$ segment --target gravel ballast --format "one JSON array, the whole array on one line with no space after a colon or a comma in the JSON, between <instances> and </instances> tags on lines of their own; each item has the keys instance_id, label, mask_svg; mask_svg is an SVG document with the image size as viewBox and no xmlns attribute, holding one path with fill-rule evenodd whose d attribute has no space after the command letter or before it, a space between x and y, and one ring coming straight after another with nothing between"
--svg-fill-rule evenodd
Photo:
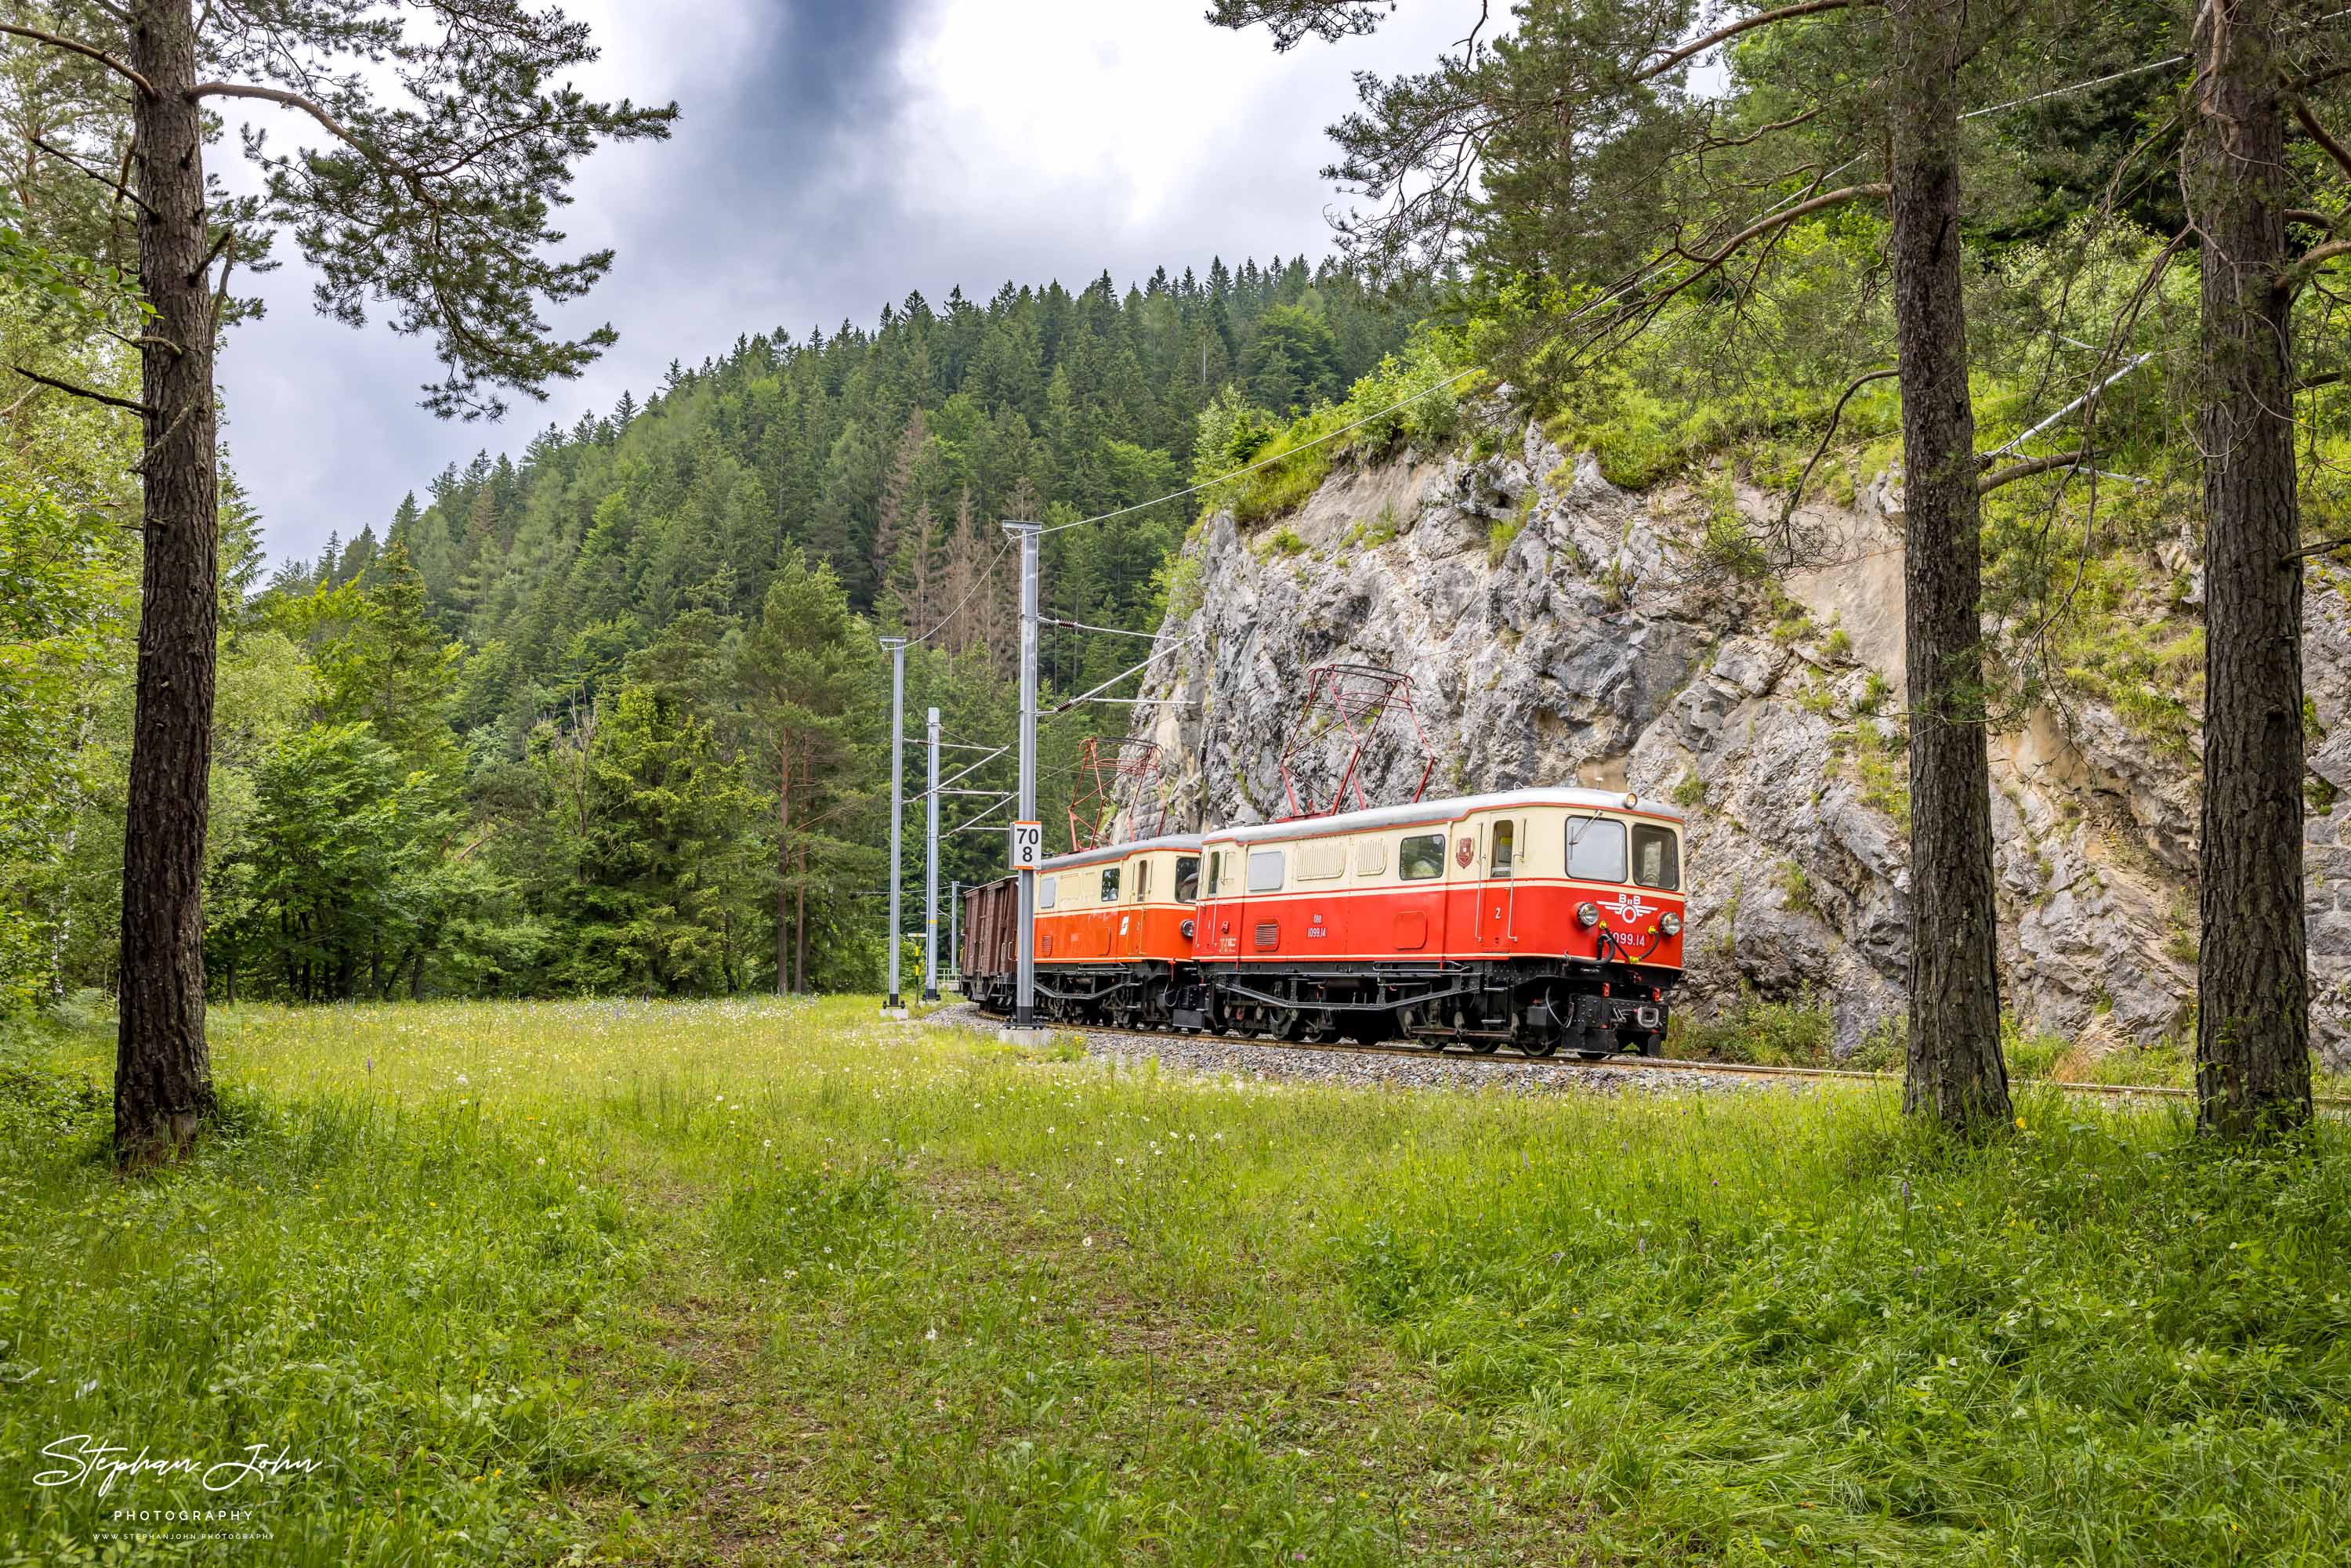
<instances>
[{"instance_id":1,"label":"gravel ballast","mask_svg":"<svg viewBox=\"0 0 2351 1568\"><path fill-rule=\"evenodd\" d=\"M1493 1090L1514 1093L1754 1092L1813 1093L1839 1082L1655 1067L1599 1065L1556 1059L1535 1061L1512 1056L1417 1055L1298 1047L1213 1036L1140 1035L1053 1024L1052 1034L1079 1040L1090 1056L1131 1067L1155 1059L1162 1069L1206 1076L1412 1089ZM990 1032L1002 1027L1002 1021L965 1002L926 1015L925 1022Z\"/></svg>"}]
</instances>

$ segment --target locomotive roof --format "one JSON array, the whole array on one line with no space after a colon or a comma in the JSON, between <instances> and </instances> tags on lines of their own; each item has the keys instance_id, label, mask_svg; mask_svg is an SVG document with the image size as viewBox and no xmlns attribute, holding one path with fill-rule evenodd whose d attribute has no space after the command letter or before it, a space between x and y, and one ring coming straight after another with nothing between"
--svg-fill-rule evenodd
<instances>
[{"instance_id":1,"label":"locomotive roof","mask_svg":"<svg viewBox=\"0 0 2351 1568\"><path fill-rule=\"evenodd\" d=\"M1219 841L1249 842L1343 834L1400 826L1453 821L1474 812L1519 806L1554 806L1586 810L1608 810L1682 822L1684 812L1667 801L1620 791L1578 787L1552 787L1488 793L1368 809L1321 817L1300 819L1216 830L1207 837Z\"/></svg>"},{"instance_id":2,"label":"locomotive roof","mask_svg":"<svg viewBox=\"0 0 2351 1568\"><path fill-rule=\"evenodd\" d=\"M1154 851L1197 851L1202 841L1200 834L1165 835L1149 839L1124 842L1045 859L1040 862L1040 871L1058 871L1123 859L1134 853Z\"/></svg>"}]
</instances>

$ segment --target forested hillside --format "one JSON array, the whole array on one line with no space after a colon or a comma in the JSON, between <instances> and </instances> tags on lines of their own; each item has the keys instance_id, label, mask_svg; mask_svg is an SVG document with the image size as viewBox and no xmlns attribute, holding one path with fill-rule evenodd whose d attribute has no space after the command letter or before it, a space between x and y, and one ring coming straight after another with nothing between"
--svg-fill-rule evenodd
<instances>
[{"instance_id":1,"label":"forested hillside","mask_svg":"<svg viewBox=\"0 0 2351 1568\"><path fill-rule=\"evenodd\" d=\"M673 368L659 389L439 476L377 519L356 514L315 562L284 564L262 585L254 517L233 507L207 894L206 964L216 998L726 991L775 986L873 985L884 946L888 667L880 635L935 633L909 654L907 735L919 742L925 706L942 707L959 789L1008 789L1009 758L983 759L1010 737L1017 585L999 520L1071 518L1152 501L1186 482L1200 430L1329 403L1397 347L1413 316L1366 295L1345 273L1280 259L1117 288L1106 275L1081 290L1006 286L985 304L910 297L868 329L746 335L724 359ZM17 994L110 985L129 724L125 606L131 559L118 538L96 538L113 596L56 712L64 805L12 846ZM1165 563L1192 511L1175 502L1051 537L1045 559L1049 613L1098 626L1155 625ZM1045 642L1047 692L1077 692L1140 657L1127 640L1064 632ZM1049 821L1090 729L1123 730L1124 709L1075 708L1045 732ZM946 841L945 880L992 876L1002 862L1001 811ZM57 415L102 437L108 415L50 399ZM948 826L987 810L986 795L947 797ZM920 921L919 839L906 866L910 927ZM924 757L909 745L909 792L920 788Z\"/></svg>"}]
</instances>

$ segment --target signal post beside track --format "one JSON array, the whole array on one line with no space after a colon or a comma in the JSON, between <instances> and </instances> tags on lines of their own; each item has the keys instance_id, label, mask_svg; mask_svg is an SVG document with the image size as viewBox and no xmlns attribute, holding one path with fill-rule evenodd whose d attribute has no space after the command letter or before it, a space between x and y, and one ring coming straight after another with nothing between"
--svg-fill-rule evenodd
<instances>
[{"instance_id":1,"label":"signal post beside track","mask_svg":"<svg viewBox=\"0 0 2351 1568\"><path fill-rule=\"evenodd\" d=\"M1021 1041L1041 1038L1035 1027L1034 924L1037 862L1041 858L1041 825L1038 818L1036 791L1039 642L1039 554L1041 526L1034 521L1008 521L1002 527L1020 549L1020 695L1018 802L1011 839L1018 884L1016 1001L1008 1036ZM1024 831L1028 835L1028 852L1022 853Z\"/></svg>"},{"instance_id":2,"label":"signal post beside track","mask_svg":"<svg viewBox=\"0 0 2351 1568\"><path fill-rule=\"evenodd\" d=\"M906 1017L900 988L900 951L903 944L901 903L902 892L903 738L903 712L905 637L881 638L881 644L892 653L893 666L891 724L891 751L892 757L890 838L891 879L888 894L887 1014Z\"/></svg>"}]
</instances>

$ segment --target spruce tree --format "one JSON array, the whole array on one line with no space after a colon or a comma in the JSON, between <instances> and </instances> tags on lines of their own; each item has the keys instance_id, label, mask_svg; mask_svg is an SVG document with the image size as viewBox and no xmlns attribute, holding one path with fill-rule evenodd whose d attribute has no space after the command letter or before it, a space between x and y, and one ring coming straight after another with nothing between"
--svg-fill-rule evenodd
<instances>
[{"instance_id":1,"label":"spruce tree","mask_svg":"<svg viewBox=\"0 0 2351 1568\"><path fill-rule=\"evenodd\" d=\"M837 796L862 763L857 747L876 680L875 641L852 612L835 573L823 562L812 566L797 548L788 549L757 620L744 639L734 671L749 728L776 788L775 891L776 987L779 994L800 988L807 974L807 902L811 884L811 852L840 833L823 834L821 813L841 804Z\"/></svg>"}]
</instances>

